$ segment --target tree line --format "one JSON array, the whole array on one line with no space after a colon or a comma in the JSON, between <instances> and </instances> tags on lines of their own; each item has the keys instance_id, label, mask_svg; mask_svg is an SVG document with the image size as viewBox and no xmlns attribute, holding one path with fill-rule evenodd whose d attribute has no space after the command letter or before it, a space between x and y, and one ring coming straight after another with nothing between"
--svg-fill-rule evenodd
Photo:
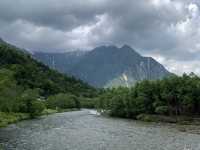
<instances>
[{"instance_id":1,"label":"tree line","mask_svg":"<svg viewBox=\"0 0 200 150\"><path fill-rule=\"evenodd\" d=\"M132 118L136 118L140 114L155 114L171 116L179 116L183 115L188 116L200 115L200 78L192 73L190 75L184 74L183 76L179 76L173 75L169 77L160 80L152 81L147 80L139 82L134 86L132 88L128 88L122 87L110 89L105 90L103 94L99 96L97 104L97 108L106 112L113 116Z\"/></svg>"}]
</instances>

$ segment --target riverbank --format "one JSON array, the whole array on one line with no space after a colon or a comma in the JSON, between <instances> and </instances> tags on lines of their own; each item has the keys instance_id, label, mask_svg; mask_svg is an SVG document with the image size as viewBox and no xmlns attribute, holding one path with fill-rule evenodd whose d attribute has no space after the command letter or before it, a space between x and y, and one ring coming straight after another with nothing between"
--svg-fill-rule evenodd
<instances>
[{"instance_id":1,"label":"riverbank","mask_svg":"<svg viewBox=\"0 0 200 150\"><path fill-rule=\"evenodd\" d=\"M10 124L16 123L20 121L25 120L31 119L31 116L29 114L23 113L10 113L0 112L0 128L8 126ZM80 109L73 108L71 109L62 109L56 110L50 109L46 109L42 112L40 116L37 117L53 114L56 113L68 112L71 111L76 111Z\"/></svg>"},{"instance_id":2,"label":"riverbank","mask_svg":"<svg viewBox=\"0 0 200 150\"><path fill-rule=\"evenodd\" d=\"M178 116L169 116L157 115L141 114L142 115L138 115L136 119L140 121L145 122L154 123L162 125L168 125L172 126L178 130L178 131L185 132L193 134L199 134L200 136L200 117Z\"/></svg>"},{"instance_id":3,"label":"riverbank","mask_svg":"<svg viewBox=\"0 0 200 150\"><path fill-rule=\"evenodd\" d=\"M151 114L140 114L134 117L120 117L118 118L123 118L132 119L145 122L149 122L162 123L166 123L182 125L198 125L199 127L200 123L200 116L170 116L165 115ZM119 117L117 116L111 115L109 111L106 111L98 110L99 113L104 116Z\"/></svg>"},{"instance_id":4,"label":"riverbank","mask_svg":"<svg viewBox=\"0 0 200 150\"><path fill-rule=\"evenodd\" d=\"M101 115L105 117L112 118L119 118L134 120L148 125L163 126L170 126L177 130L181 132L191 133L192 134L196 134L200 135L200 117L198 116L169 116L159 115L145 114L141 114L135 117L136 118L131 118L117 117L111 116L107 113L104 111L105 112L101 112Z\"/></svg>"},{"instance_id":5,"label":"riverbank","mask_svg":"<svg viewBox=\"0 0 200 150\"><path fill-rule=\"evenodd\" d=\"M169 123L173 123L187 125L200 125L200 119L199 117L189 116L173 116L157 115L145 114L141 114L137 116L136 119L139 120L147 122L158 122Z\"/></svg>"},{"instance_id":6,"label":"riverbank","mask_svg":"<svg viewBox=\"0 0 200 150\"><path fill-rule=\"evenodd\" d=\"M0 112L0 127L5 127L10 124L15 123L22 120L30 119L30 115L29 114L21 113L8 113Z\"/></svg>"}]
</instances>

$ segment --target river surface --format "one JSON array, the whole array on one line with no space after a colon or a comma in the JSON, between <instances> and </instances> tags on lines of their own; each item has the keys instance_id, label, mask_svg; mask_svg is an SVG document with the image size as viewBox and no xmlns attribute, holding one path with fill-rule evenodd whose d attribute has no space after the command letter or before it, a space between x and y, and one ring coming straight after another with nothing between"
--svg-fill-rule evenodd
<instances>
[{"instance_id":1,"label":"river surface","mask_svg":"<svg viewBox=\"0 0 200 150\"><path fill-rule=\"evenodd\" d=\"M164 125L152 123L150 124L140 122L132 120L112 118L105 117L99 116L89 110L82 110L80 111L69 112L50 115L39 119L23 121L5 128L0 129L0 144L3 149L8 150L200 150L200 135L183 132L178 131L177 129L170 125Z\"/></svg>"}]
</instances>

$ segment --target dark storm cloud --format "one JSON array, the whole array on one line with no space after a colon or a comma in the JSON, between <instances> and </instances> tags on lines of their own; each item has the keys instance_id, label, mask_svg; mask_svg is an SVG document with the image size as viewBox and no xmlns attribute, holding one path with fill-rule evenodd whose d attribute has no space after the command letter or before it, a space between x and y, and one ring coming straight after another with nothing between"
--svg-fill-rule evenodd
<instances>
[{"instance_id":1,"label":"dark storm cloud","mask_svg":"<svg viewBox=\"0 0 200 150\"><path fill-rule=\"evenodd\" d=\"M87 4L88 3L83 1L63 0L33 0L29 1L25 0L15 0L17 1L9 0L2 0L0 3L0 16L1 20L4 20L8 22L13 22L20 19L28 21L39 26L46 26L61 30L72 29L73 27L80 26L80 25L92 23L95 19L95 15L98 14L101 8L96 3L92 2Z\"/></svg>"},{"instance_id":2,"label":"dark storm cloud","mask_svg":"<svg viewBox=\"0 0 200 150\"><path fill-rule=\"evenodd\" d=\"M187 72L195 70L198 74L200 71L195 69L198 63L200 48L199 40L200 38L200 13L199 9L200 2L197 0L122 0L115 1L111 0L27 0L0 0L0 36L6 40L15 44L33 51L63 51L79 49L89 49L104 44L114 44L120 46L124 44L128 44L137 49L143 54L152 56L158 60L171 70L180 74L181 72L179 64L181 64Z\"/></svg>"}]
</instances>

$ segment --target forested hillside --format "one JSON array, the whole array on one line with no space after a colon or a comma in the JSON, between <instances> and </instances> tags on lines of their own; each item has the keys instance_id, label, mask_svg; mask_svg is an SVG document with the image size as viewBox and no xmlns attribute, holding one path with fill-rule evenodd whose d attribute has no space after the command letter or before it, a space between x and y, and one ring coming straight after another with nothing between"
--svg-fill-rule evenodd
<instances>
[{"instance_id":1,"label":"forested hillside","mask_svg":"<svg viewBox=\"0 0 200 150\"><path fill-rule=\"evenodd\" d=\"M46 66L41 63L36 61L32 59L30 55L17 50L10 46L6 44L1 44L0 47L0 64L1 68L5 68L10 70L14 72L14 77L18 85L22 85L26 88L39 88L41 91L41 95L46 96L54 94L61 92L66 92L74 94L78 96L92 96L91 93L95 89L83 82L72 77L69 77L58 72L54 70L48 69L50 68Z\"/></svg>"},{"instance_id":2,"label":"forested hillside","mask_svg":"<svg viewBox=\"0 0 200 150\"><path fill-rule=\"evenodd\" d=\"M72 77L67 76L57 72L58 71L53 70L39 62L35 60L26 52L4 42L1 42L0 45L0 112L14 112L27 113L33 115L31 116L39 115L44 109L49 107L57 109L58 108L64 109L69 108L80 108L81 101L94 97L97 93L97 90L83 82ZM51 101L52 97L54 102Z\"/></svg>"}]
</instances>

